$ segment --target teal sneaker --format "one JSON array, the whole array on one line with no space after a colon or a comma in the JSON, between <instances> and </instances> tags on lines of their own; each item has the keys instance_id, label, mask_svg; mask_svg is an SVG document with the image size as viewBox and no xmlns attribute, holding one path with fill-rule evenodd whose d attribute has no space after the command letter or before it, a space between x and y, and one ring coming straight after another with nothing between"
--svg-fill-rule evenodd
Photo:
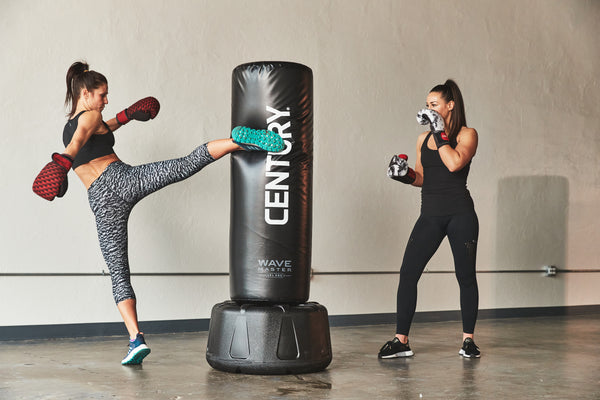
<instances>
[{"instance_id":1,"label":"teal sneaker","mask_svg":"<svg viewBox=\"0 0 600 400\"><path fill-rule=\"evenodd\" d=\"M279 152L283 150L285 146L282 138L277 133L267 130L262 130L252 129L248 127L238 126L232 130L232 138L234 142L245 150L254 151L258 151Z\"/></svg>"},{"instance_id":2,"label":"teal sneaker","mask_svg":"<svg viewBox=\"0 0 600 400\"><path fill-rule=\"evenodd\" d=\"M122 360L121 365L136 365L141 364L144 358L151 352L150 348L146 344L143 335L140 333L138 333L135 340L129 342L129 350L127 356Z\"/></svg>"}]
</instances>

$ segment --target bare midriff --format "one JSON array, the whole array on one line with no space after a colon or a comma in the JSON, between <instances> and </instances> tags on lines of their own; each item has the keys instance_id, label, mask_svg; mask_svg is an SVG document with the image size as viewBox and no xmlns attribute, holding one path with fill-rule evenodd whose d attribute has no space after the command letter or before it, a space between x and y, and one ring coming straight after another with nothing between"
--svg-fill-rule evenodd
<instances>
[{"instance_id":1,"label":"bare midriff","mask_svg":"<svg viewBox=\"0 0 600 400\"><path fill-rule=\"evenodd\" d=\"M111 154L94 159L89 162L85 164L81 165L74 170L87 189L91 186L91 185L102 173L110 164L116 161L120 161L116 154L113 153Z\"/></svg>"}]
</instances>

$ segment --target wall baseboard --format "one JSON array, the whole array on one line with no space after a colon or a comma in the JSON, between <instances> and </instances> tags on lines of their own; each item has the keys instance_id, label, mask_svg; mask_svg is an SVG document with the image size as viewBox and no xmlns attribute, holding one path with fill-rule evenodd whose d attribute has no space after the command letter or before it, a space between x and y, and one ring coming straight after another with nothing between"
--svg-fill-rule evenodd
<instances>
[{"instance_id":1,"label":"wall baseboard","mask_svg":"<svg viewBox=\"0 0 600 400\"><path fill-rule=\"evenodd\" d=\"M10 326L0 326L0 341L31 340L67 338L90 337L124 336L126 332L122 322L101 323ZM479 310L478 319L528 318L537 317L587 315L600 313L600 305L583 305L579 306L488 309ZM210 319L169 320L159 321L140 321L140 330L154 334L208 331ZM330 327L336 327L361 326L387 324L395 324L395 313L379 313L374 314L334 315L329 316ZM460 321L460 310L450 311L416 312L414 319L414 323L427 322Z\"/></svg>"},{"instance_id":2,"label":"wall baseboard","mask_svg":"<svg viewBox=\"0 0 600 400\"><path fill-rule=\"evenodd\" d=\"M516 318L583 315L596 314L600 313L600 305L583 305L581 306L543 307L513 308L493 309L480 309L478 313L478 320L491 319ZM382 313L376 314L338 315L329 317L330 326L355 326L389 324L396 324L395 313ZM417 312L414 317L413 322L434 322L461 321L460 310L446 311Z\"/></svg>"}]
</instances>

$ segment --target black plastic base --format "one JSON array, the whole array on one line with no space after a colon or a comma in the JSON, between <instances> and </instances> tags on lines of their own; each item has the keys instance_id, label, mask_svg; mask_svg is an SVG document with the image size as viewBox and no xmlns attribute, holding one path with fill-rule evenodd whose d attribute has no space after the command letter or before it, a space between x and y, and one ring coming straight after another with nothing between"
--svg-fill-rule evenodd
<instances>
[{"instance_id":1,"label":"black plastic base","mask_svg":"<svg viewBox=\"0 0 600 400\"><path fill-rule=\"evenodd\" d=\"M291 374L317 372L326 368L332 360L332 354L327 309L323 306L314 302L296 305L266 305L246 304L240 305L232 301L227 301L216 305L212 308L206 357L208 362L213 368L228 372L251 374Z\"/></svg>"}]
</instances>

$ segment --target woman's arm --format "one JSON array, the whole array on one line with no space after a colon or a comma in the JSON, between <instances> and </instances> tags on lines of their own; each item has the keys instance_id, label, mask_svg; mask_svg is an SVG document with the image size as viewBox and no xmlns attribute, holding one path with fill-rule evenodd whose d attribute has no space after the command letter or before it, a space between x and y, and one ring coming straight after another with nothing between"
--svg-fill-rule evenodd
<instances>
[{"instance_id":1,"label":"woman's arm","mask_svg":"<svg viewBox=\"0 0 600 400\"><path fill-rule=\"evenodd\" d=\"M114 132L115 131L123 125L119 124L116 118L113 118L105 122L108 126L110 130Z\"/></svg>"},{"instance_id":2,"label":"woman's arm","mask_svg":"<svg viewBox=\"0 0 600 400\"><path fill-rule=\"evenodd\" d=\"M459 171L467 165L475 155L478 143L478 135L476 130L472 128L463 127L457 136L457 145L454 149L448 145L443 146L438 149L439 154L442 161L449 170L451 172Z\"/></svg>"},{"instance_id":3,"label":"woman's arm","mask_svg":"<svg viewBox=\"0 0 600 400\"><path fill-rule=\"evenodd\" d=\"M415 180L412 185L417 187L421 187L423 183L423 168L421 162L421 149L424 141L427 136L428 132L425 132L418 136L416 147L416 151L415 172ZM443 146L446 147L448 146Z\"/></svg>"},{"instance_id":4,"label":"woman's arm","mask_svg":"<svg viewBox=\"0 0 600 400\"><path fill-rule=\"evenodd\" d=\"M123 125L126 124L132 120L147 121L156 117L160 109L160 105L157 99L152 96L141 99L126 109L118 113L116 117L105 122L113 132Z\"/></svg>"},{"instance_id":5,"label":"woman's arm","mask_svg":"<svg viewBox=\"0 0 600 400\"><path fill-rule=\"evenodd\" d=\"M78 122L78 126L69 144L67 145L63 154L56 153L52 154L52 161L43 168L35 179L32 188L34 192L43 198L50 201L57 197L61 197L66 193L68 186L67 175L73 164L73 161L80 150L94 133L102 133L100 129L102 128L106 129L102 123L102 117L99 111L91 111L80 115Z\"/></svg>"},{"instance_id":6,"label":"woman's arm","mask_svg":"<svg viewBox=\"0 0 600 400\"><path fill-rule=\"evenodd\" d=\"M79 117L77 130L75 132L70 142L65 149L64 154L67 154L74 159L80 150L93 134L97 133L103 125L102 124L102 114L98 111L90 111L83 114Z\"/></svg>"}]
</instances>

